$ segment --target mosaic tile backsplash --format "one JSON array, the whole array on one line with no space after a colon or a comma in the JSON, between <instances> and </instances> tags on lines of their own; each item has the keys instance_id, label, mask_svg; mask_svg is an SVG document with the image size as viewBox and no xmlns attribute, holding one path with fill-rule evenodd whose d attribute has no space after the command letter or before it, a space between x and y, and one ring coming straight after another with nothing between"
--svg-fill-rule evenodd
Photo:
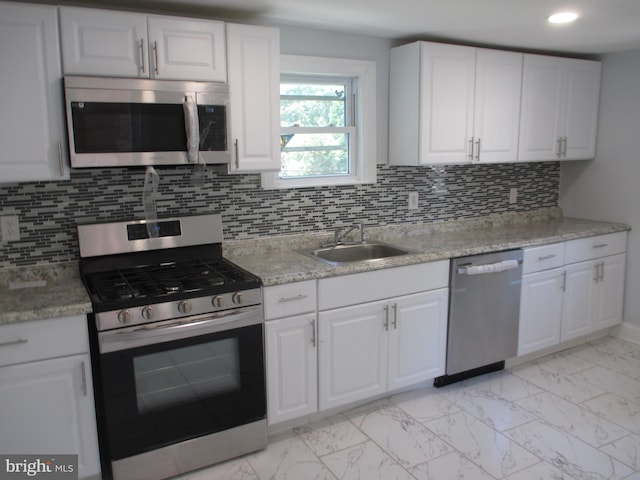
<instances>
[{"instance_id":1,"label":"mosaic tile backsplash","mask_svg":"<svg viewBox=\"0 0 640 480\"><path fill-rule=\"evenodd\" d=\"M260 175L228 175L206 171L204 186L194 181L192 168L187 166L157 168L160 175L159 198L157 202L158 217L165 217L214 212L222 213L225 239L241 239L269 235L310 232L346 225L354 221L364 221L368 226L429 222L478 217L490 214L533 210L558 206L560 167L558 162L424 167L402 167L378 165L378 182L372 185L276 190L265 190L260 187ZM145 169L140 168L73 170L70 181L0 184L0 215L19 215L21 241L1 244L0 267L66 262L78 259L76 224L144 218L142 195ZM408 194L411 190L419 193L419 209L408 210ZM509 204L509 190L517 186L518 195L516 204Z\"/></svg>"}]
</instances>

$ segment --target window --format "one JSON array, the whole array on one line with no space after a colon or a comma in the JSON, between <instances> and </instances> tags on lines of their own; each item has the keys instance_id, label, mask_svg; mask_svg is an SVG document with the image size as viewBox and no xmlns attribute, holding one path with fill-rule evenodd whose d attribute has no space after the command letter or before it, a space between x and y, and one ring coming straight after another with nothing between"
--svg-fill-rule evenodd
<instances>
[{"instance_id":1,"label":"window","mask_svg":"<svg viewBox=\"0 0 640 480\"><path fill-rule=\"evenodd\" d=\"M281 60L281 73L280 94L282 170L277 173L266 173L262 175L262 183L265 188L282 188L367 183L375 183L376 158L375 121L375 62L282 55Z\"/></svg>"}]
</instances>

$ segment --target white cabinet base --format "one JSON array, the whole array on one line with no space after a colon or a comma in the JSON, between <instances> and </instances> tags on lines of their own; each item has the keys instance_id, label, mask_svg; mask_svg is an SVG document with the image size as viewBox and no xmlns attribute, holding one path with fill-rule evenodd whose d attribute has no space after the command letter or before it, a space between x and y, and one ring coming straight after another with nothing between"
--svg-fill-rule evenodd
<instances>
[{"instance_id":1,"label":"white cabinet base","mask_svg":"<svg viewBox=\"0 0 640 480\"><path fill-rule=\"evenodd\" d=\"M91 363L87 354L0 367L0 433L0 451L6 454L77 454L79 459L78 474L81 479L92 477L100 473L94 404L91 386Z\"/></svg>"}]
</instances>

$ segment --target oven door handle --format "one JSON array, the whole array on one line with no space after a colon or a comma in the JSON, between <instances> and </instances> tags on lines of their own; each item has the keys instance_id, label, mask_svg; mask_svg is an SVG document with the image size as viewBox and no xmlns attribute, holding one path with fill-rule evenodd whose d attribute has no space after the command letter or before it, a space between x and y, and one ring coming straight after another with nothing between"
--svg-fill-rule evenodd
<instances>
[{"instance_id":1,"label":"oven door handle","mask_svg":"<svg viewBox=\"0 0 640 480\"><path fill-rule=\"evenodd\" d=\"M241 327L263 323L262 306L254 306L244 308L195 316L181 319L174 319L143 326L125 328L98 333L100 353L106 353L148 345L161 343L211 333L215 333Z\"/></svg>"}]
</instances>

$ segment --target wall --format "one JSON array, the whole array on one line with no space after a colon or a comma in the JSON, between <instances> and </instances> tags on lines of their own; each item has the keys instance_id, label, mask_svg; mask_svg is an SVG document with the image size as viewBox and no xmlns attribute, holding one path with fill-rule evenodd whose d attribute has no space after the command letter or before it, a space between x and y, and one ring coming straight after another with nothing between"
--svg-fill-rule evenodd
<instances>
[{"instance_id":1,"label":"wall","mask_svg":"<svg viewBox=\"0 0 640 480\"><path fill-rule=\"evenodd\" d=\"M638 184L640 177L640 168L638 142L638 126L640 122L640 51L607 55L603 57L603 66L596 159L592 161L582 162L566 162L562 164L560 203L566 216L576 216L608 221L618 221L630 224L633 230L629 234L624 312L624 321L640 326L640 298L637 294L637 287L640 283L640 191Z\"/></svg>"},{"instance_id":2,"label":"wall","mask_svg":"<svg viewBox=\"0 0 640 480\"><path fill-rule=\"evenodd\" d=\"M378 182L373 185L276 190L261 190L259 175L229 175L207 172L204 185L193 184L191 167L158 168L160 175L158 215L164 217L220 211L222 215L225 239L249 238L257 236L318 231L362 220L368 225L382 225L425 222L477 217L489 214L532 210L557 206L560 168L557 162L546 163L452 166L435 168L378 166ZM19 215L21 223L21 241L0 246L0 267L70 261L78 259L76 224L144 218L142 203L144 168L73 170L69 182L40 182L0 185L0 210L2 214ZM408 191L419 191L420 209L408 210ZM517 205L508 205L510 187L517 187L519 192Z\"/></svg>"},{"instance_id":3,"label":"wall","mask_svg":"<svg viewBox=\"0 0 640 480\"><path fill-rule=\"evenodd\" d=\"M376 61L377 70L377 146L378 180L376 185L267 191L260 189L260 175L224 175L208 172L204 186L193 185L190 167L158 168L161 176L158 214L163 217L221 211L226 239L246 238L267 235L318 231L362 219L369 225L381 225L438 221L557 206L560 172L559 163L450 166L437 168L388 166L388 74L390 41L386 39L281 25L281 50L283 54L339 57ZM72 261L78 258L76 224L139 218L143 218L141 195L145 169L126 169L72 170L70 181L0 184L0 214L20 216L22 241L0 246L0 267ZM408 191L419 191L420 210L407 210ZM508 205L510 187L519 187L518 204Z\"/></svg>"}]
</instances>

